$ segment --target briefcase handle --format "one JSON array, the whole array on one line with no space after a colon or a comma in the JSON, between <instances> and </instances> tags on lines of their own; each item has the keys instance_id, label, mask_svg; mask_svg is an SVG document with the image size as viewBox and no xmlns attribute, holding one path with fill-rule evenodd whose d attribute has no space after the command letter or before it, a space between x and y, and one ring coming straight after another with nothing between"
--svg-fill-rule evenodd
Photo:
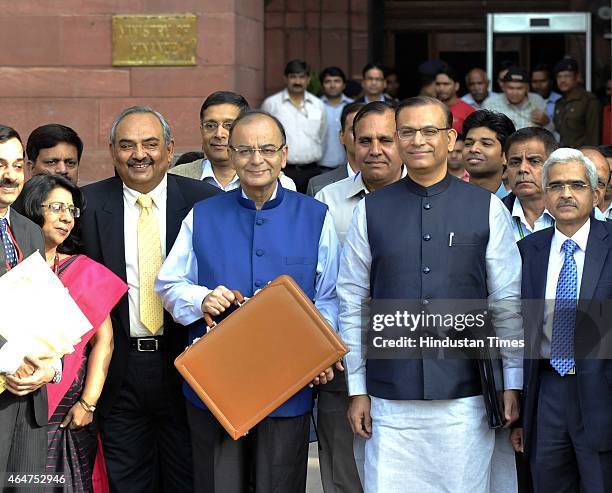
<instances>
[{"instance_id":1,"label":"briefcase handle","mask_svg":"<svg viewBox=\"0 0 612 493\"><path fill-rule=\"evenodd\" d=\"M245 299L243 295L237 290L231 290L235 297L234 304L240 307L245 303ZM210 329L214 328L217 324L212 318L209 313L204 313L204 320L206 324Z\"/></svg>"}]
</instances>

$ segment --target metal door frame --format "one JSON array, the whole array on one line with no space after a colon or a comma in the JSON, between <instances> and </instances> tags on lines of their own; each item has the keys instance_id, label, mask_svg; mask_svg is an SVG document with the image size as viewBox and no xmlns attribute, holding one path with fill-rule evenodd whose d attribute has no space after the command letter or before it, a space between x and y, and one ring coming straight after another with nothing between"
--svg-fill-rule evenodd
<instances>
[{"instance_id":1,"label":"metal door frame","mask_svg":"<svg viewBox=\"0 0 612 493\"><path fill-rule=\"evenodd\" d=\"M585 48L585 88L590 91L592 79L592 51L591 14L587 12L575 12L569 13L487 13L487 37L486 46L487 72L489 81L493 81L494 34L538 34L542 33L585 34L586 39Z\"/></svg>"}]
</instances>

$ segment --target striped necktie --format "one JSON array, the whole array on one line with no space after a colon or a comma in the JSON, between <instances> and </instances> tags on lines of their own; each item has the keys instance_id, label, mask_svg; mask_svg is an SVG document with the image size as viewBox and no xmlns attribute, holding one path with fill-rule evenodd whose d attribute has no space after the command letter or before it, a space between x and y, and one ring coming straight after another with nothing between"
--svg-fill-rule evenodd
<instances>
[{"instance_id":1,"label":"striped necktie","mask_svg":"<svg viewBox=\"0 0 612 493\"><path fill-rule=\"evenodd\" d=\"M16 248L12 241L8 231L8 222L6 218L0 218L0 236L4 248L5 256L8 265L12 268L16 266L18 261L18 257Z\"/></svg>"}]
</instances>

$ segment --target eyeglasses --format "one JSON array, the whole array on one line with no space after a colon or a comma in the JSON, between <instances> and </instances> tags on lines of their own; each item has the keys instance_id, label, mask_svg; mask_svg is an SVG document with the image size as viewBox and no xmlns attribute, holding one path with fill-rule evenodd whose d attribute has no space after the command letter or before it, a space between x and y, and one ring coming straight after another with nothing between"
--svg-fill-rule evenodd
<instances>
[{"instance_id":1,"label":"eyeglasses","mask_svg":"<svg viewBox=\"0 0 612 493\"><path fill-rule=\"evenodd\" d=\"M366 82L367 81L376 82L381 82L385 81L385 78L381 77L365 77Z\"/></svg>"},{"instance_id":2,"label":"eyeglasses","mask_svg":"<svg viewBox=\"0 0 612 493\"><path fill-rule=\"evenodd\" d=\"M73 206L68 206L65 204L58 202L55 202L47 204L41 204L42 207L46 207L53 213L58 215L61 213L68 213L72 218L76 218L80 217L80 208Z\"/></svg>"},{"instance_id":3,"label":"eyeglasses","mask_svg":"<svg viewBox=\"0 0 612 493\"><path fill-rule=\"evenodd\" d=\"M201 126L203 130L207 133L211 133L216 132L219 126L219 122L209 121L205 121L207 122L203 122ZM221 125L226 131L230 130L233 123L233 121L229 122L223 122Z\"/></svg>"},{"instance_id":4,"label":"eyeglasses","mask_svg":"<svg viewBox=\"0 0 612 493\"><path fill-rule=\"evenodd\" d=\"M55 170L60 163L64 163L65 168L70 169L75 169L79 165L78 161L70 159L63 159L65 160L57 159L51 160L44 160L42 163L43 167Z\"/></svg>"},{"instance_id":5,"label":"eyeglasses","mask_svg":"<svg viewBox=\"0 0 612 493\"><path fill-rule=\"evenodd\" d=\"M440 128L431 126L427 126L419 129L416 129L408 127L401 128L397 130L398 135L401 140L413 140L419 131L424 139L433 139L438 135L440 131L446 131L451 129L447 127Z\"/></svg>"},{"instance_id":6,"label":"eyeglasses","mask_svg":"<svg viewBox=\"0 0 612 493\"><path fill-rule=\"evenodd\" d=\"M573 181L575 182L563 183L561 182L549 184L546 188L546 190L555 193L559 193L564 192L567 188L572 192L580 192L590 187L590 185L585 183L581 181Z\"/></svg>"},{"instance_id":7,"label":"eyeglasses","mask_svg":"<svg viewBox=\"0 0 612 493\"><path fill-rule=\"evenodd\" d=\"M255 155L255 152L258 151L262 157L267 158L273 157L281 150L285 147L285 143L277 147L273 145L265 145L261 147L254 147L240 146L236 147L232 146L228 146L235 152L236 152L239 158L244 159L250 158Z\"/></svg>"}]
</instances>

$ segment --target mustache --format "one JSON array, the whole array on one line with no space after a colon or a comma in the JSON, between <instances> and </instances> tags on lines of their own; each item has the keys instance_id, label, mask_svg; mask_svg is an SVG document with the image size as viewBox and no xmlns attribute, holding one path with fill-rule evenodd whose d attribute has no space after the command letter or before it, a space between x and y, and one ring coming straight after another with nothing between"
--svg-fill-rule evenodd
<instances>
[{"instance_id":1,"label":"mustache","mask_svg":"<svg viewBox=\"0 0 612 493\"><path fill-rule=\"evenodd\" d=\"M572 199L560 199L557 203L557 207L560 207L568 205L570 206L577 207L577 203Z\"/></svg>"},{"instance_id":2,"label":"mustache","mask_svg":"<svg viewBox=\"0 0 612 493\"><path fill-rule=\"evenodd\" d=\"M0 186L4 187L13 188L18 188L18 183L5 178L5 179L0 180Z\"/></svg>"},{"instance_id":3,"label":"mustache","mask_svg":"<svg viewBox=\"0 0 612 493\"><path fill-rule=\"evenodd\" d=\"M150 165L154 164L154 160L150 157L146 157L146 158L140 160L133 158L129 158L126 163L128 166L143 165Z\"/></svg>"},{"instance_id":4,"label":"mustache","mask_svg":"<svg viewBox=\"0 0 612 493\"><path fill-rule=\"evenodd\" d=\"M536 183L535 181L531 180L520 179L516 181L516 185L518 185L524 183L530 183L535 185Z\"/></svg>"}]
</instances>

